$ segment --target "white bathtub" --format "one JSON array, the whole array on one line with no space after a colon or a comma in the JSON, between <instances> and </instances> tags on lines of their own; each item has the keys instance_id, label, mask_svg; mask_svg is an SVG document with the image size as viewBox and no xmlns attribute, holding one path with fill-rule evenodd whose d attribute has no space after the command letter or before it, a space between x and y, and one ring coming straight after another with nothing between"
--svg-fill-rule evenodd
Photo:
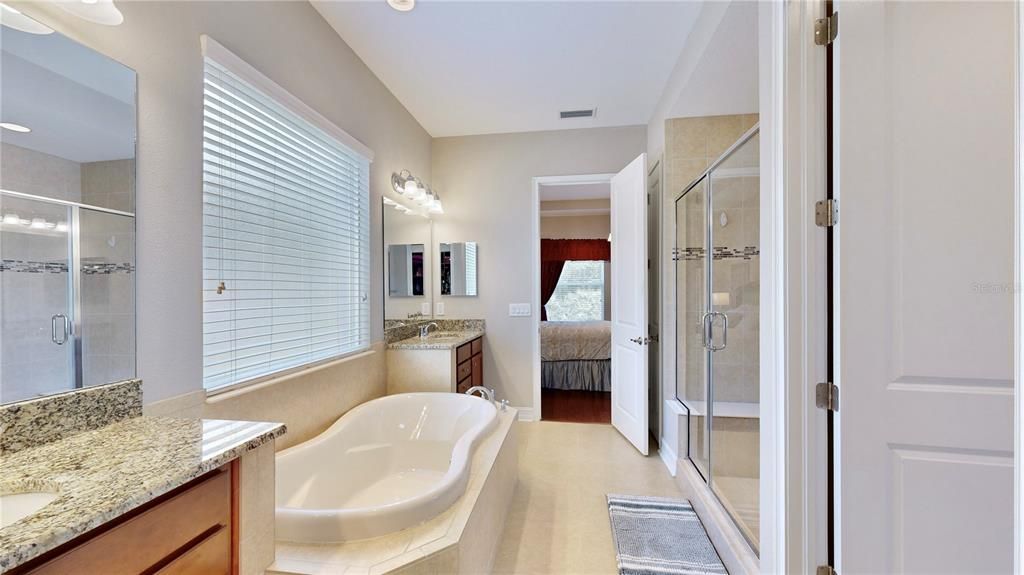
<instances>
[{"instance_id":1,"label":"white bathtub","mask_svg":"<svg viewBox=\"0 0 1024 575\"><path fill-rule=\"evenodd\" d=\"M432 518L449 507L463 494L470 475L470 464L474 447L497 425L497 411L491 403L478 397L449 393L407 393L378 398L352 409L319 436L280 452L276 457L276 538L285 541L323 543L373 537L410 527Z\"/></svg>"}]
</instances>

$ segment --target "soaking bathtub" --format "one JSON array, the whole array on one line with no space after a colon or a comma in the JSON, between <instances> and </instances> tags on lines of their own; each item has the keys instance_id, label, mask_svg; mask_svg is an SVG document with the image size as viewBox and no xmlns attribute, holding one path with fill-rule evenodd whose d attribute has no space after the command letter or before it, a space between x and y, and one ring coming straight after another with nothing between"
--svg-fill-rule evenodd
<instances>
[{"instance_id":1,"label":"soaking bathtub","mask_svg":"<svg viewBox=\"0 0 1024 575\"><path fill-rule=\"evenodd\" d=\"M474 448L497 424L497 411L492 403L478 397L451 393L408 393L383 397L358 406L344 415L317 437L283 451L276 455L276 538L283 541L318 543L327 543L374 537L408 528L430 519L448 508L464 493L470 474L470 465Z\"/></svg>"}]
</instances>

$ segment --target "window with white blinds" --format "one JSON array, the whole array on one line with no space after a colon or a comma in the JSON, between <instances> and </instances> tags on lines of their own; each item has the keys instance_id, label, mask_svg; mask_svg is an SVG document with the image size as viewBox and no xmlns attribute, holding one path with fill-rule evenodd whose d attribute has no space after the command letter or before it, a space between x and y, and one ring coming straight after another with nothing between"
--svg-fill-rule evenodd
<instances>
[{"instance_id":1,"label":"window with white blinds","mask_svg":"<svg viewBox=\"0 0 1024 575\"><path fill-rule=\"evenodd\" d=\"M368 301L370 256L368 177L370 160L301 115L207 54L204 67L203 172L203 383L206 390L236 384L367 348L370 338Z\"/></svg>"}]
</instances>

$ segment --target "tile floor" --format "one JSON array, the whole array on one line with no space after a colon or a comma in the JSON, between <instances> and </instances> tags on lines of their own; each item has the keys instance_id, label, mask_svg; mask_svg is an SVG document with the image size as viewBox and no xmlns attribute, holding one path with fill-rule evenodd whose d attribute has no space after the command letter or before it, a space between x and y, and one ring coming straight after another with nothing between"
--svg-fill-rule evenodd
<instances>
[{"instance_id":1,"label":"tile floor","mask_svg":"<svg viewBox=\"0 0 1024 575\"><path fill-rule=\"evenodd\" d=\"M645 458L609 425L550 422L520 423L520 477L493 571L500 574L617 574L615 553L605 499L607 493L680 497L680 493L660 458L655 454Z\"/></svg>"}]
</instances>

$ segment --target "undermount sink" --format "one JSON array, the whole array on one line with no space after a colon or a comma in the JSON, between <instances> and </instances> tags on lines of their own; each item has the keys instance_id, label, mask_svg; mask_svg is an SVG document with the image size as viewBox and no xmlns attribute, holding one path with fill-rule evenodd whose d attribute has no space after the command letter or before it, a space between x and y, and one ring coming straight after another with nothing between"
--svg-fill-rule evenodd
<instances>
[{"instance_id":1,"label":"undermount sink","mask_svg":"<svg viewBox=\"0 0 1024 575\"><path fill-rule=\"evenodd\" d=\"M27 492L7 493L0 494L0 528L3 528L35 513L57 498L59 494L54 491L25 491Z\"/></svg>"}]
</instances>

